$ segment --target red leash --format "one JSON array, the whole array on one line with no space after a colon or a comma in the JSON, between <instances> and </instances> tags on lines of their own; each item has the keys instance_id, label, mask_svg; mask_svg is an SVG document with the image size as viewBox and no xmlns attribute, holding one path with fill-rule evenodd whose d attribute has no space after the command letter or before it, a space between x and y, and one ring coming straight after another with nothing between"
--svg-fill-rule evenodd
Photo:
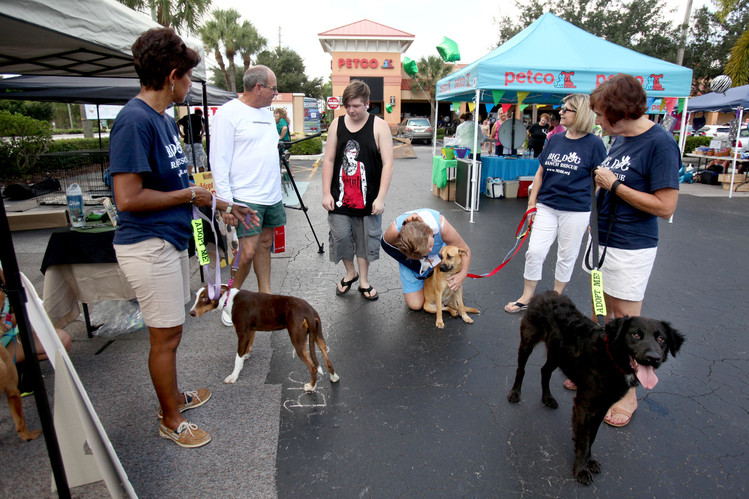
<instances>
[{"instance_id":1,"label":"red leash","mask_svg":"<svg viewBox=\"0 0 749 499\"><path fill-rule=\"evenodd\" d=\"M529 219L530 215L536 212L536 208L534 207L525 212L516 232L516 244L508 253L502 263L492 271L490 273L479 275L469 273L466 277L473 278L480 278L489 277L493 275L503 268L515 255L520 249L530 233L533 222L533 219Z\"/></svg>"}]
</instances>

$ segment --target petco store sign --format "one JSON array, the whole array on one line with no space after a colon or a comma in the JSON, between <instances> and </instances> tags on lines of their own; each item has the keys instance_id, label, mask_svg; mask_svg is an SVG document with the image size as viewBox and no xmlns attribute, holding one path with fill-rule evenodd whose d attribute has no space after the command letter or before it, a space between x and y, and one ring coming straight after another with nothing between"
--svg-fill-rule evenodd
<instances>
[{"instance_id":1,"label":"petco store sign","mask_svg":"<svg viewBox=\"0 0 749 499\"><path fill-rule=\"evenodd\" d=\"M342 57L340 57L337 64L339 70L344 68L351 69L376 69L380 68L385 69L394 69L393 59L384 59L381 65L377 58Z\"/></svg>"}]
</instances>

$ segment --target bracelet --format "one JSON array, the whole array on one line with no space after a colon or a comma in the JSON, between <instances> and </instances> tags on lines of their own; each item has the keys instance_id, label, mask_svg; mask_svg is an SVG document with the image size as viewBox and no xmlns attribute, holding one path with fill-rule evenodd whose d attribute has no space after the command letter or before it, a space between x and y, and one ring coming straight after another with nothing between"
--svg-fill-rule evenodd
<instances>
[{"instance_id":1,"label":"bracelet","mask_svg":"<svg viewBox=\"0 0 749 499\"><path fill-rule=\"evenodd\" d=\"M617 179L612 185L610 189L610 191L612 194L616 194L616 190L621 183L622 185L622 182L621 181Z\"/></svg>"},{"instance_id":2,"label":"bracelet","mask_svg":"<svg viewBox=\"0 0 749 499\"><path fill-rule=\"evenodd\" d=\"M229 204L226 209L225 212L226 214L230 214L232 210L233 206L233 204Z\"/></svg>"},{"instance_id":3,"label":"bracelet","mask_svg":"<svg viewBox=\"0 0 749 499\"><path fill-rule=\"evenodd\" d=\"M193 204L195 200L196 196L196 192L195 187L189 187L191 194L191 196L190 203Z\"/></svg>"}]
</instances>

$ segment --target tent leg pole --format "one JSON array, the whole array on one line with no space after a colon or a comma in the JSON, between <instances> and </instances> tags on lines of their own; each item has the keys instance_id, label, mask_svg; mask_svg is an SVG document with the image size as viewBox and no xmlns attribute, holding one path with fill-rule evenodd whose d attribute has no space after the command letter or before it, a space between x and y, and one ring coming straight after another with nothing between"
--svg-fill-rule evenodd
<instances>
[{"instance_id":1,"label":"tent leg pole","mask_svg":"<svg viewBox=\"0 0 749 499\"><path fill-rule=\"evenodd\" d=\"M205 121L206 153L206 171L211 171L210 162L210 133L208 123L209 117L208 113L207 94L207 84L204 80L202 83L203 107L203 113Z\"/></svg>"},{"instance_id":2,"label":"tent leg pole","mask_svg":"<svg viewBox=\"0 0 749 499\"><path fill-rule=\"evenodd\" d=\"M740 139L741 131L741 127L743 120L743 107L739 107L738 111L739 111L737 132L736 141L734 145L734 152L732 165L731 180L731 185L729 191L729 198L732 198L732 195L734 187L734 183L736 172L736 167L738 152L738 143Z\"/></svg>"},{"instance_id":3,"label":"tent leg pole","mask_svg":"<svg viewBox=\"0 0 749 499\"><path fill-rule=\"evenodd\" d=\"M27 366L30 368L34 387L34 397L41 424L54 479L59 498L67 498L71 497L57 436L46 390L42 378L29 319L26 309L27 298L23 288L12 239L9 237L7 242L0 246L0 260L3 266L8 298L15 313ZM10 234L10 230L3 199L0 194L0 234Z\"/></svg>"}]
</instances>

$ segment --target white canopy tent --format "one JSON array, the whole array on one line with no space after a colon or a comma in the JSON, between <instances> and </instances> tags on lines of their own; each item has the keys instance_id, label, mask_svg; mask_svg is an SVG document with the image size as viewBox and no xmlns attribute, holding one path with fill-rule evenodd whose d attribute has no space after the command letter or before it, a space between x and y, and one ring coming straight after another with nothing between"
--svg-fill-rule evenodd
<instances>
[{"instance_id":1,"label":"white canopy tent","mask_svg":"<svg viewBox=\"0 0 749 499\"><path fill-rule=\"evenodd\" d=\"M0 73L29 75L137 77L132 62L131 46L140 34L149 29L161 26L146 15L136 12L114 0L0 0ZM204 50L201 41L183 37L186 43L201 55L201 64L193 70L193 80L206 81Z\"/></svg>"},{"instance_id":2,"label":"white canopy tent","mask_svg":"<svg viewBox=\"0 0 749 499\"><path fill-rule=\"evenodd\" d=\"M143 31L160 26L145 15L136 12L113 0L0 0L0 73L30 75L64 76L137 77L132 61L131 46ZM97 457L99 472L113 497L137 497L76 374L72 371L75 384L79 389L81 431L86 427L87 441ZM0 258L4 271L8 296L15 311L25 355L30 359L36 359L26 298L11 236L0 247ZM88 466L88 461L62 463L61 447L53 422L44 384L40 382L36 387L34 394L42 426L56 486L59 497L70 497L65 467L77 468L80 478L81 466ZM3 202L0 195L0 234L11 234ZM193 70L193 79L205 82L205 65L201 64ZM204 52L200 42L182 37L188 45L199 52L204 62ZM38 363L30 360L32 379L42 380ZM63 398L62 394L56 394L56 405ZM63 349L56 354L67 356Z\"/></svg>"}]
</instances>

